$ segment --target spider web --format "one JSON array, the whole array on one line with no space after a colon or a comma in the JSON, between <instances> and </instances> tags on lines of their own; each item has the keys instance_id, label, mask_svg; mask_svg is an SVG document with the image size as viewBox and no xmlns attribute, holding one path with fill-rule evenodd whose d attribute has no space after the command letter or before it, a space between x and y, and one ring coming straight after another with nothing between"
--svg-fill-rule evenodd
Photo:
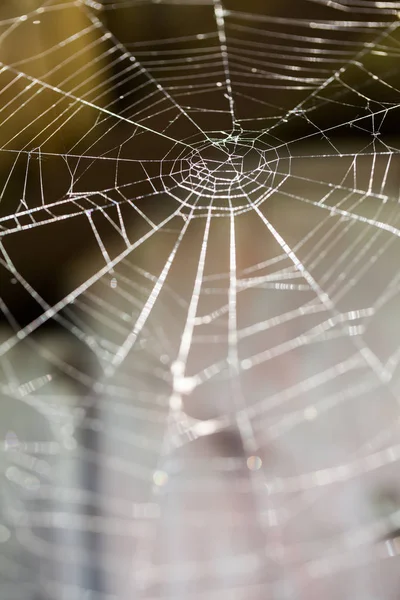
<instances>
[{"instance_id":1,"label":"spider web","mask_svg":"<svg viewBox=\"0 0 400 600\"><path fill-rule=\"evenodd\" d=\"M398 2L300 0L294 3L181 1L87 0L7 3L0 12L1 143L2 389L1 593L4 598L102 599L144 598L393 598L398 580L399 371L398 318L399 271L398 148L399 69Z\"/></svg>"}]
</instances>

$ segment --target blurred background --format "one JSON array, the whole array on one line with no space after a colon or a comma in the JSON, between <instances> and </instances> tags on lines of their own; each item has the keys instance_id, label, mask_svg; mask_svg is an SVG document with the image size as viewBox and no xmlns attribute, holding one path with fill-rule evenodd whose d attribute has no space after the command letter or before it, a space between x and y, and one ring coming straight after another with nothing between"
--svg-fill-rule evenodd
<instances>
[{"instance_id":1,"label":"blurred background","mask_svg":"<svg viewBox=\"0 0 400 600\"><path fill-rule=\"evenodd\" d=\"M0 580L0 600L116 600L132 598L231 598L397 600L400 594L399 379L399 160L398 155L399 47L398 2L300 0L296 1L155 2L130 0L4 0L0 8L0 217L1 233Z\"/></svg>"}]
</instances>

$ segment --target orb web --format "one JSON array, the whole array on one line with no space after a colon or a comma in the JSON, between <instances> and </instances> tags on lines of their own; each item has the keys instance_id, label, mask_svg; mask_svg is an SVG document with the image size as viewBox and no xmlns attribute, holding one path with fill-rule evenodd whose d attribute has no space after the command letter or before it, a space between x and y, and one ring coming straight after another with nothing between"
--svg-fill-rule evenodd
<instances>
[{"instance_id":1,"label":"orb web","mask_svg":"<svg viewBox=\"0 0 400 600\"><path fill-rule=\"evenodd\" d=\"M398 132L400 39L397 2L301 0L294 4L221 1L37 0L27 3L8 2L0 10L0 146L1 363L1 412L0 589L3 598L118 600L128 598L393 598L398 588L399 466L399 185Z\"/></svg>"}]
</instances>

